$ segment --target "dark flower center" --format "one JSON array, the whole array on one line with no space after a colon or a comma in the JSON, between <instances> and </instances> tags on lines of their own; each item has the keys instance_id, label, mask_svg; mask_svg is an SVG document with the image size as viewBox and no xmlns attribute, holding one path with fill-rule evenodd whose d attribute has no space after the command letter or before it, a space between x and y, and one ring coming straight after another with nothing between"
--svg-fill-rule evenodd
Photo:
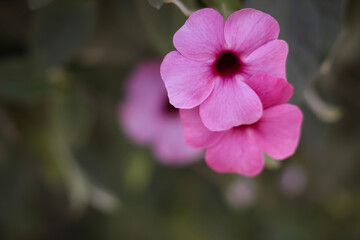
<instances>
[{"instance_id":1,"label":"dark flower center","mask_svg":"<svg viewBox=\"0 0 360 240\"><path fill-rule=\"evenodd\" d=\"M226 51L219 56L214 65L215 71L218 74L222 76L231 76L239 72L240 70L241 65L240 61L237 56L233 53L229 51Z\"/></svg>"},{"instance_id":2,"label":"dark flower center","mask_svg":"<svg viewBox=\"0 0 360 240\"><path fill-rule=\"evenodd\" d=\"M166 115L178 115L178 112L179 110L169 103L168 99L167 97L164 105L163 110Z\"/></svg>"}]
</instances>

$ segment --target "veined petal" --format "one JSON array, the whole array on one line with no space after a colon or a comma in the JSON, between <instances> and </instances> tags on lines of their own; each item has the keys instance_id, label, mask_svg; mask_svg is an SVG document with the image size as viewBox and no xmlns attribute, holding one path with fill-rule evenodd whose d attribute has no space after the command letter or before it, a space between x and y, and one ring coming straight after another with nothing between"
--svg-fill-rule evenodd
<instances>
[{"instance_id":1,"label":"veined petal","mask_svg":"<svg viewBox=\"0 0 360 240\"><path fill-rule=\"evenodd\" d=\"M259 73L261 74L256 74L249 78L245 80L245 83L249 85L256 93L259 97L262 103L264 109L268 108L275 105L286 103L291 97L293 93L293 88L291 84L284 79L275 77L271 75L267 74Z\"/></svg>"},{"instance_id":2,"label":"veined petal","mask_svg":"<svg viewBox=\"0 0 360 240\"><path fill-rule=\"evenodd\" d=\"M204 101L210 94L213 89L215 76L212 74L211 66L207 63L191 60L182 56L178 51L173 51L166 55L161 65L161 75L166 87L171 104L177 108L187 109L196 107Z\"/></svg>"},{"instance_id":3,"label":"veined petal","mask_svg":"<svg viewBox=\"0 0 360 240\"><path fill-rule=\"evenodd\" d=\"M184 56L196 60L206 60L215 58L217 53L223 50L225 46L224 33L224 29L225 21L223 17L215 10L207 8L199 10L190 15L190 16L183 26L176 32L174 36L173 41L175 48Z\"/></svg>"},{"instance_id":4,"label":"veined petal","mask_svg":"<svg viewBox=\"0 0 360 240\"><path fill-rule=\"evenodd\" d=\"M180 115L184 130L183 134L185 142L189 145L195 148L206 148L211 146L217 143L221 138L224 134L224 132L213 132L206 128L201 120L199 113L199 107L192 109L180 109Z\"/></svg>"},{"instance_id":5,"label":"veined petal","mask_svg":"<svg viewBox=\"0 0 360 240\"><path fill-rule=\"evenodd\" d=\"M224 172L231 172L241 174L247 176L254 176L261 172L264 166L264 158L263 154L257 144L250 131L245 127L244 128L234 129L227 131L221 141L212 147L208 148L205 157L207 164L215 171L223 173Z\"/></svg>"},{"instance_id":6,"label":"veined petal","mask_svg":"<svg viewBox=\"0 0 360 240\"><path fill-rule=\"evenodd\" d=\"M243 53L241 54L247 55L264 44L270 41L277 39L280 29L278 23L274 18L267 14L258 10L252 9L242 9L230 15L225 24L224 33L226 42L229 48L238 53Z\"/></svg>"},{"instance_id":7,"label":"veined petal","mask_svg":"<svg viewBox=\"0 0 360 240\"><path fill-rule=\"evenodd\" d=\"M290 156L294 153L299 141L300 135L301 125L303 118L301 110L296 106L288 104L282 104L264 110L262 118L250 129L254 132L254 136L261 149L271 157L280 160L284 159Z\"/></svg>"},{"instance_id":8,"label":"veined petal","mask_svg":"<svg viewBox=\"0 0 360 240\"><path fill-rule=\"evenodd\" d=\"M253 75L257 73L267 73L280 78L286 78L286 60L288 52L288 46L286 42L282 40L274 40L262 46L254 51L247 57L243 59L244 65L243 71L250 75Z\"/></svg>"},{"instance_id":9,"label":"veined petal","mask_svg":"<svg viewBox=\"0 0 360 240\"><path fill-rule=\"evenodd\" d=\"M262 116L262 105L260 100L256 93L245 83L238 77L235 79L219 79L216 84L212 93L200 106L200 116L205 126L212 131L223 131L242 124L251 124L257 121Z\"/></svg>"}]
</instances>

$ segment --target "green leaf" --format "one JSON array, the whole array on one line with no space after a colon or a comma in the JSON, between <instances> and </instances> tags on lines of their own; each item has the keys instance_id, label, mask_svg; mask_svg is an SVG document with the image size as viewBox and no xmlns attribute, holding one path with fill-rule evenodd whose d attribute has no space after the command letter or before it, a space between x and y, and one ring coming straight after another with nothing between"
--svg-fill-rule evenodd
<instances>
[{"instance_id":1,"label":"green leaf","mask_svg":"<svg viewBox=\"0 0 360 240\"><path fill-rule=\"evenodd\" d=\"M46 5L52 1L54 0L27 0L28 2L29 7L33 10L35 10L42 7Z\"/></svg>"},{"instance_id":2,"label":"green leaf","mask_svg":"<svg viewBox=\"0 0 360 240\"><path fill-rule=\"evenodd\" d=\"M35 17L34 26L33 53L40 66L45 67L51 67L63 64L70 60L85 44L93 32L95 20L95 10L94 1L67 1L62 0L50 5L47 7L40 10Z\"/></svg>"},{"instance_id":3,"label":"green leaf","mask_svg":"<svg viewBox=\"0 0 360 240\"><path fill-rule=\"evenodd\" d=\"M163 4L164 4L164 0L148 0L149 3L154 7L158 9L160 9Z\"/></svg>"}]
</instances>

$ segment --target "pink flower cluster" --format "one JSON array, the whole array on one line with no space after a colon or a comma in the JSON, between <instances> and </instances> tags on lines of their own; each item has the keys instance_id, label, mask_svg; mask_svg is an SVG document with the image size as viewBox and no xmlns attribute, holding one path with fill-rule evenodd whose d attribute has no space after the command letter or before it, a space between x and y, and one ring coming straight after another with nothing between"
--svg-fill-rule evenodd
<instances>
[{"instance_id":1,"label":"pink flower cluster","mask_svg":"<svg viewBox=\"0 0 360 240\"><path fill-rule=\"evenodd\" d=\"M156 61L148 61L140 64L134 70L127 81L126 90L126 95L124 100L120 102L118 109L118 118L122 128L128 136L135 142L141 145L150 145L154 152L158 161L164 164L176 166L189 164L197 160L201 151L189 147L185 143L182 136L183 131L178 110L171 105L169 103L165 88L160 76L160 62Z\"/></svg>"},{"instance_id":2,"label":"pink flower cluster","mask_svg":"<svg viewBox=\"0 0 360 240\"><path fill-rule=\"evenodd\" d=\"M173 41L177 51L170 52L164 59L161 65L161 75L166 87L170 102L174 107L179 108L184 130L184 138L187 144L196 148L207 149L205 158L208 165L217 172L233 172L249 176L253 176L261 172L264 166L264 152L275 159L281 160L288 157L294 153L299 140L301 125L303 116L300 109L286 103L293 94L293 88L286 80L285 62L289 50L286 41L278 40L279 26L276 20L267 14L253 9L243 9L232 14L226 21L218 12L212 9L203 9L193 13L186 22L175 34Z\"/></svg>"}]
</instances>

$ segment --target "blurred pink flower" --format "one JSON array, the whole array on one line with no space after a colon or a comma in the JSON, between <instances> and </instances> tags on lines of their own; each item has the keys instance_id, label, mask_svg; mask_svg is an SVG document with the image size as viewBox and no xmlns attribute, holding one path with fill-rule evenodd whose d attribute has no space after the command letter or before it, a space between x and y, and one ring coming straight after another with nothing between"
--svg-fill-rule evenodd
<instances>
[{"instance_id":1,"label":"blurred pink flower","mask_svg":"<svg viewBox=\"0 0 360 240\"><path fill-rule=\"evenodd\" d=\"M165 164L174 165L182 165L191 163L198 159L199 155L199 151L191 148L185 144L182 135L182 127L179 115L179 111L169 104L165 88L160 76L160 62L154 61L149 61L141 64L135 69L128 80L126 88L126 93L125 100L119 104L118 111L118 119L124 130L133 141L139 144L146 144L151 145L159 161Z\"/></svg>"},{"instance_id":2,"label":"blurred pink flower","mask_svg":"<svg viewBox=\"0 0 360 240\"><path fill-rule=\"evenodd\" d=\"M293 88L285 79L273 77L266 74L257 74L252 77L245 80L245 83L252 87L261 100L264 110L262 117L256 123L235 127L226 131L212 132L207 129L200 118L199 108L189 109L181 109L180 113L184 128L184 140L191 146L197 148L207 148L205 160L212 169L218 172L233 172L249 176L254 176L261 172L264 166L264 159L263 152L275 159L281 160L286 158L293 154L299 141L301 125L303 117L300 109L293 105L285 104L290 98L293 92Z\"/></svg>"},{"instance_id":3,"label":"blurred pink flower","mask_svg":"<svg viewBox=\"0 0 360 240\"><path fill-rule=\"evenodd\" d=\"M238 178L240 179L235 179L228 187L226 191L226 199L229 205L234 208L237 209L249 207L255 203L257 196L257 187L256 182L252 179L242 179Z\"/></svg>"},{"instance_id":4,"label":"blurred pink flower","mask_svg":"<svg viewBox=\"0 0 360 240\"><path fill-rule=\"evenodd\" d=\"M173 42L177 50L169 53L164 59L161 66L161 74L167 90L171 104L177 108L184 109L189 109L199 106L200 117L206 127L213 131L223 131L242 124L251 124L257 121L262 115L263 109L259 98L251 87L245 82L253 75L260 72L270 74L276 77L285 78L285 64L288 51L288 45L284 40L277 40L279 32L279 26L276 20L269 15L254 9L242 9L232 14L226 21L218 12L212 9L202 9L193 13L186 22L174 35Z\"/></svg>"},{"instance_id":5,"label":"blurred pink flower","mask_svg":"<svg viewBox=\"0 0 360 240\"><path fill-rule=\"evenodd\" d=\"M283 193L288 196L294 197L298 196L302 194L305 188L307 180L307 176L306 173L302 167L298 165L294 164L291 165L286 167L283 171L280 181L280 186Z\"/></svg>"}]
</instances>

